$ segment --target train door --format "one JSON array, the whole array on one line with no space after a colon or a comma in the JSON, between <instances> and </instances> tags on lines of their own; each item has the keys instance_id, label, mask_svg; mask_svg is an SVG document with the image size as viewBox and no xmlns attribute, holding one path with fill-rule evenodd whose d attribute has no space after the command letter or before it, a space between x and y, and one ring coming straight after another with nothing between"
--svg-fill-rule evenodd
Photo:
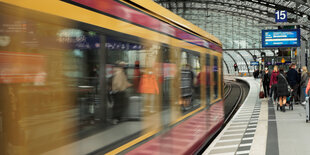
<instances>
[{"instance_id":1,"label":"train door","mask_svg":"<svg viewBox=\"0 0 310 155\"><path fill-rule=\"evenodd\" d=\"M219 57L218 66L219 66L218 68L219 80L218 84L219 82L219 88L220 86L219 91L219 98L221 98L222 100L223 96L223 87L224 83L223 78L223 61L221 57Z\"/></svg>"},{"instance_id":2,"label":"train door","mask_svg":"<svg viewBox=\"0 0 310 155\"><path fill-rule=\"evenodd\" d=\"M181 99L181 54L181 48L171 47L170 52L170 57L169 70L170 71L166 70L166 73L169 77L170 81L171 79L170 86L170 119L173 121L178 120L183 114L180 107L181 105L180 99Z\"/></svg>"},{"instance_id":3,"label":"train door","mask_svg":"<svg viewBox=\"0 0 310 155\"><path fill-rule=\"evenodd\" d=\"M141 113L142 108L141 102L142 98L141 94L144 90L139 87L141 80L141 76L143 72L144 62L145 53L143 51L143 46L137 41L133 41L129 42L124 39L120 38L112 37L107 37L105 45L106 50L105 59L106 64L105 65L106 74L105 75L105 83L106 87L105 91L106 97L106 121L110 124L114 125L130 120L140 120L142 116Z\"/></svg>"},{"instance_id":4,"label":"train door","mask_svg":"<svg viewBox=\"0 0 310 155\"><path fill-rule=\"evenodd\" d=\"M206 62L205 60L206 64L206 99L207 105L210 105L211 99L210 95L211 97L211 65L210 67L211 63L211 59L209 58L211 58L209 54L206 54Z\"/></svg>"},{"instance_id":5,"label":"train door","mask_svg":"<svg viewBox=\"0 0 310 155\"><path fill-rule=\"evenodd\" d=\"M221 99L222 97L222 63L222 59L215 55L213 55L210 57L211 63L211 79L210 83L211 89L211 94L210 99L211 97L211 102L213 103Z\"/></svg>"}]
</instances>

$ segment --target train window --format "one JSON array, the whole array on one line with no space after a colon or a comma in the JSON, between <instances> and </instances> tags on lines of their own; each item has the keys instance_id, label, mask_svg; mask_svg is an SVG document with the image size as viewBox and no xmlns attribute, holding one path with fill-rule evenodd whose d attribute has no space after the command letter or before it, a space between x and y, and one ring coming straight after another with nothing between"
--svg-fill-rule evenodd
<instances>
[{"instance_id":1,"label":"train window","mask_svg":"<svg viewBox=\"0 0 310 155\"><path fill-rule=\"evenodd\" d=\"M213 90L214 88L213 93L214 93L213 95L213 99L217 99L218 97L218 77L219 79L218 70L218 58L219 57L215 56L213 58Z\"/></svg>"},{"instance_id":2,"label":"train window","mask_svg":"<svg viewBox=\"0 0 310 155\"><path fill-rule=\"evenodd\" d=\"M199 54L191 51L182 51L181 56L181 86L180 84L181 92L181 99L180 104L183 111L183 112L187 112L195 109L200 106L200 91L201 79L200 81L201 75L201 69L200 58Z\"/></svg>"},{"instance_id":3,"label":"train window","mask_svg":"<svg viewBox=\"0 0 310 155\"><path fill-rule=\"evenodd\" d=\"M142 118L162 111L161 102L161 86L162 86L161 57L160 52L161 48L158 44L152 43L144 43L123 41L108 37L106 40L106 70L107 102L109 106L108 110L110 114L107 119L113 124L117 124L131 120L141 120ZM145 127L154 128L161 123L151 124L149 121ZM135 132L141 131L140 129Z\"/></svg>"},{"instance_id":4,"label":"train window","mask_svg":"<svg viewBox=\"0 0 310 155\"><path fill-rule=\"evenodd\" d=\"M208 54L206 54L206 101L208 105L210 102L210 96L211 88L210 84L212 83L210 83L211 77L211 73L210 60L211 62L210 55Z\"/></svg>"}]
</instances>

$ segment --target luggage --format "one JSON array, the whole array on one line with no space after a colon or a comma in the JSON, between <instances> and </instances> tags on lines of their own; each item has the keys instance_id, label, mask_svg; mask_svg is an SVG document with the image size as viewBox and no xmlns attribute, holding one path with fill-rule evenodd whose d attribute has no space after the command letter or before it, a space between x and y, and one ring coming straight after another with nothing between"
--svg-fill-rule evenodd
<instances>
[{"instance_id":1,"label":"luggage","mask_svg":"<svg viewBox=\"0 0 310 155\"><path fill-rule=\"evenodd\" d=\"M133 96L129 97L129 99L128 108L126 109L125 118L130 119L138 120L141 119L141 109L144 107L140 104L142 104L142 101L140 96Z\"/></svg>"},{"instance_id":2,"label":"luggage","mask_svg":"<svg viewBox=\"0 0 310 155\"><path fill-rule=\"evenodd\" d=\"M309 97L306 97L306 122L308 122L310 118L309 119L310 115L309 117L310 113L309 102Z\"/></svg>"}]
</instances>

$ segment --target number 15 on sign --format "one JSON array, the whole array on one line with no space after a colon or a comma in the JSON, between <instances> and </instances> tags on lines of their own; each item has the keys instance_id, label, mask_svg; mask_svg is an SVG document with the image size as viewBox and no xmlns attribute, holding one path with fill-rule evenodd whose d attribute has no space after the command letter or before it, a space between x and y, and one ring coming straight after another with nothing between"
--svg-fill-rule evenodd
<instances>
[{"instance_id":1,"label":"number 15 on sign","mask_svg":"<svg viewBox=\"0 0 310 155\"><path fill-rule=\"evenodd\" d=\"M283 10L276 10L275 15L276 22L287 22L287 11Z\"/></svg>"}]
</instances>

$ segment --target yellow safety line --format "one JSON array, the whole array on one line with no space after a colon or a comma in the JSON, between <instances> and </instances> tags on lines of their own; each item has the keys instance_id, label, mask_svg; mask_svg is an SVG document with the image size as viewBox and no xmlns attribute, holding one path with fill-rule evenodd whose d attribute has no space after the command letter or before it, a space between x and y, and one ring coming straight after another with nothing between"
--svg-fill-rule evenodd
<instances>
[{"instance_id":1,"label":"yellow safety line","mask_svg":"<svg viewBox=\"0 0 310 155\"><path fill-rule=\"evenodd\" d=\"M137 138L136 139L129 142L111 151L105 154L108 155L114 155L119 153L132 146L152 136L159 132L161 129L162 128L155 130L154 130L147 133Z\"/></svg>"},{"instance_id":2,"label":"yellow safety line","mask_svg":"<svg viewBox=\"0 0 310 155\"><path fill-rule=\"evenodd\" d=\"M215 100L214 99L214 103L219 101L223 98L219 98Z\"/></svg>"}]
</instances>

